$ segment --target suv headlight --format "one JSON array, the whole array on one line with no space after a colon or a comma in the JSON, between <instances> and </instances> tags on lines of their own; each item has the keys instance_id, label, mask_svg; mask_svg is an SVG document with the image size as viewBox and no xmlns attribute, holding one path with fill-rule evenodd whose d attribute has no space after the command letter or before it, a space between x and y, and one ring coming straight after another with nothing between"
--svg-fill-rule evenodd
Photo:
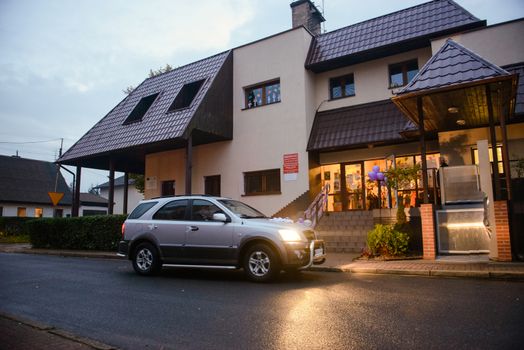
<instances>
[{"instance_id":1,"label":"suv headlight","mask_svg":"<svg viewBox=\"0 0 524 350\"><path fill-rule=\"evenodd\" d=\"M302 238L298 232L294 230L288 229L280 229L278 231L282 240L288 242L297 242L302 241Z\"/></svg>"}]
</instances>

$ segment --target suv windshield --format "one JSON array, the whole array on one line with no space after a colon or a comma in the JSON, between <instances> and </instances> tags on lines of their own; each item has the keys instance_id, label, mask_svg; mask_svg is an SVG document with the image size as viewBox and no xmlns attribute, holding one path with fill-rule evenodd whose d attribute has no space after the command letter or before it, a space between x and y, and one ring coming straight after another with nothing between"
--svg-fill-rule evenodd
<instances>
[{"instance_id":1,"label":"suv windshield","mask_svg":"<svg viewBox=\"0 0 524 350\"><path fill-rule=\"evenodd\" d=\"M228 200L222 199L218 201L225 206L234 213L240 217L249 219L252 218L266 218L266 216L257 210L241 202L233 200Z\"/></svg>"}]
</instances>

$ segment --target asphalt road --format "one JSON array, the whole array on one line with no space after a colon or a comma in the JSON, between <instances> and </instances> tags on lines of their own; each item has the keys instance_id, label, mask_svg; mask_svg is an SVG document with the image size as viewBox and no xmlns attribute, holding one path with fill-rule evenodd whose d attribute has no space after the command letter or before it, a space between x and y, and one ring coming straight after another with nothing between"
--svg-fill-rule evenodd
<instances>
[{"instance_id":1,"label":"asphalt road","mask_svg":"<svg viewBox=\"0 0 524 350\"><path fill-rule=\"evenodd\" d=\"M248 282L240 271L165 270L160 276L148 278L136 275L128 261L119 261L16 254L0 254L0 311L43 322L68 331L125 349L255 349L448 348L514 349L524 347L524 282L369 275L352 275L343 273L305 272L298 276L283 275L275 284L256 284Z\"/></svg>"}]
</instances>

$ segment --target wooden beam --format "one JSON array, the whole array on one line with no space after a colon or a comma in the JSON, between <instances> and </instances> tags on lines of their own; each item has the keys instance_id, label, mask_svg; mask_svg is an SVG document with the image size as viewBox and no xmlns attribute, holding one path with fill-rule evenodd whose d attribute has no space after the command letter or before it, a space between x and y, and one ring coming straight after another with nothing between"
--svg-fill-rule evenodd
<instances>
[{"instance_id":1,"label":"wooden beam","mask_svg":"<svg viewBox=\"0 0 524 350\"><path fill-rule=\"evenodd\" d=\"M76 170L76 175L75 177L76 181L75 185L73 203L71 215L73 217L78 217L79 215L80 200L81 180L81 167L77 165Z\"/></svg>"},{"instance_id":2,"label":"wooden beam","mask_svg":"<svg viewBox=\"0 0 524 350\"><path fill-rule=\"evenodd\" d=\"M108 205L108 214L111 215L114 213L114 177L115 171L114 166L114 162L111 158L109 164L109 184Z\"/></svg>"},{"instance_id":3,"label":"wooden beam","mask_svg":"<svg viewBox=\"0 0 524 350\"><path fill-rule=\"evenodd\" d=\"M428 193L429 195L428 184L427 168L426 149L425 131L424 124L423 99L420 95L417 99L417 107L419 124L420 142L421 155L422 169L423 195L423 203L428 204L429 202Z\"/></svg>"},{"instance_id":4,"label":"wooden beam","mask_svg":"<svg viewBox=\"0 0 524 350\"><path fill-rule=\"evenodd\" d=\"M124 175L124 180L123 199L123 210L122 214L127 215L128 213L128 194L129 178L129 174L127 171Z\"/></svg>"},{"instance_id":5,"label":"wooden beam","mask_svg":"<svg viewBox=\"0 0 524 350\"><path fill-rule=\"evenodd\" d=\"M507 133L506 118L506 111L501 104L500 109L500 124L502 139L502 158L504 171L507 191L507 200L511 201L512 197L511 174L510 161L509 154Z\"/></svg>"},{"instance_id":6,"label":"wooden beam","mask_svg":"<svg viewBox=\"0 0 524 350\"><path fill-rule=\"evenodd\" d=\"M492 170L494 186L494 194L495 200L501 200L501 190L499 174L498 169L498 159L497 148L496 133L494 121L493 106L491 91L489 85L485 85L485 90L487 102L489 123L490 136L490 140L492 152L492 157L493 161L492 166Z\"/></svg>"},{"instance_id":7,"label":"wooden beam","mask_svg":"<svg viewBox=\"0 0 524 350\"><path fill-rule=\"evenodd\" d=\"M186 155L185 188L185 194L187 195L191 195L192 193L192 139L192 134L190 134L187 141L186 151Z\"/></svg>"}]
</instances>

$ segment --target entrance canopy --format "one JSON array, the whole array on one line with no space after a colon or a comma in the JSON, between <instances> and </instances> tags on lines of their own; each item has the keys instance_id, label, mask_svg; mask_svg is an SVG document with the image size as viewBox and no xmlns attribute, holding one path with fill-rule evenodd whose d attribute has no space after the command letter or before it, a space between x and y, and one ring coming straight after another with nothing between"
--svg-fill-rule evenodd
<instances>
[{"instance_id":1,"label":"entrance canopy","mask_svg":"<svg viewBox=\"0 0 524 350\"><path fill-rule=\"evenodd\" d=\"M502 116L507 116L513 114L517 85L517 76L489 62L449 38L441 49L433 56L407 86L391 99L404 113L410 119L418 125L420 118L417 101L421 100L424 124L424 131L445 131L489 126L490 113L495 121L500 121Z\"/></svg>"}]
</instances>

